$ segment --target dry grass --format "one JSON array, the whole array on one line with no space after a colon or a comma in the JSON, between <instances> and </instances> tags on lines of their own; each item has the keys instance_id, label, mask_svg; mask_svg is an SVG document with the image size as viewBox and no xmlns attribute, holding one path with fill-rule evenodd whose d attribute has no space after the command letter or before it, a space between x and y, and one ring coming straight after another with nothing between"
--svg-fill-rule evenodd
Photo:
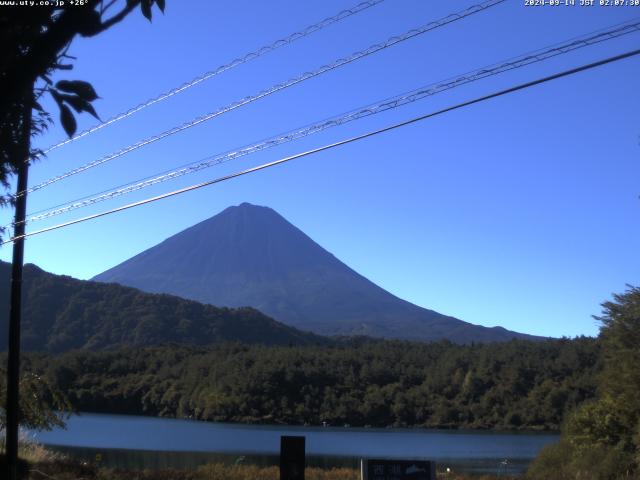
<instances>
[{"instance_id":1,"label":"dry grass","mask_svg":"<svg viewBox=\"0 0 640 480\"><path fill-rule=\"evenodd\" d=\"M102 469L95 471L95 476L86 477L87 479L104 480L279 480L279 467L261 467L250 465L237 465L209 464L192 471L165 470L159 471L131 471ZM306 480L360 480L359 471L352 469L340 468L327 470L316 468L307 468L305 474ZM74 477L55 475L56 480L67 480ZM36 479L36 476L30 478Z\"/></svg>"},{"instance_id":2,"label":"dry grass","mask_svg":"<svg viewBox=\"0 0 640 480\"><path fill-rule=\"evenodd\" d=\"M196 472L196 478L199 480L279 480L279 468L274 466L270 467L260 467L249 465L228 466L220 464L211 464L200 467ZM305 471L305 480L360 480L359 470L344 468L327 469L313 468L307 468Z\"/></svg>"},{"instance_id":3,"label":"dry grass","mask_svg":"<svg viewBox=\"0 0 640 480\"><path fill-rule=\"evenodd\" d=\"M64 461L65 457L60 453L49 450L44 447L40 444L32 442L20 442L19 457L27 462L31 464L50 463Z\"/></svg>"},{"instance_id":4,"label":"dry grass","mask_svg":"<svg viewBox=\"0 0 640 480\"><path fill-rule=\"evenodd\" d=\"M56 461L47 463L31 464L28 469L28 475L24 480L279 480L279 467L261 467L250 465L240 465L208 464L191 471L169 470L153 471L149 470L139 471L100 469L86 465L81 465L67 461ZM358 469L343 468L329 469L307 468L305 474L306 480L360 480L360 475ZM479 476L453 473L438 473L438 480L509 480L517 477L483 475Z\"/></svg>"},{"instance_id":5,"label":"dry grass","mask_svg":"<svg viewBox=\"0 0 640 480\"><path fill-rule=\"evenodd\" d=\"M279 470L277 466L263 467L252 465L228 465L219 463L203 465L194 470L146 470L138 471L100 468L72 460L59 453L53 452L34 442L23 442L20 452L21 462L21 470L24 475L24 480L279 480ZM307 468L305 472L305 480L360 480L360 470L349 468L322 469L318 468ZM499 478L503 480L514 479L518 477L483 475L473 475L441 472L437 474L438 480L493 480ZM0 469L4 464L4 456L0 453Z\"/></svg>"},{"instance_id":6,"label":"dry grass","mask_svg":"<svg viewBox=\"0 0 640 480\"><path fill-rule=\"evenodd\" d=\"M146 470L139 471L100 469L90 466L64 461L55 461L48 463L30 464L28 468L28 475L24 480L279 480L279 471L277 467L261 467L249 465L230 466L221 464L209 464L192 471L165 470L157 471ZM360 480L359 470L344 468L329 469L307 468L305 474L306 480ZM438 473L438 480L445 480L509 480L517 477L483 475L479 476L462 474L452 474Z\"/></svg>"}]
</instances>

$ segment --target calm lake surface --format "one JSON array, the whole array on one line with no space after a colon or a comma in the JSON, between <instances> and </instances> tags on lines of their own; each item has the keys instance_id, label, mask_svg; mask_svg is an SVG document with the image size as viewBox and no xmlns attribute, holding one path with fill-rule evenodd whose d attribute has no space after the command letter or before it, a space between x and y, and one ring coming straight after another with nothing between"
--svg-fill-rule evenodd
<instances>
[{"instance_id":1,"label":"calm lake surface","mask_svg":"<svg viewBox=\"0 0 640 480\"><path fill-rule=\"evenodd\" d=\"M522 472L543 446L558 441L558 434L430 430L424 429L393 429L241 425L133 416L93 414L74 415L67 421L67 428L29 434L38 442L55 447L79 458L94 461L97 453L101 462L108 465L132 468L190 468L212 461L255 463L263 465L277 464L281 435L302 435L306 437L306 449L310 465L327 466L357 466L360 457L416 458L435 460L442 466L450 466L459 470L513 473Z\"/></svg>"}]
</instances>

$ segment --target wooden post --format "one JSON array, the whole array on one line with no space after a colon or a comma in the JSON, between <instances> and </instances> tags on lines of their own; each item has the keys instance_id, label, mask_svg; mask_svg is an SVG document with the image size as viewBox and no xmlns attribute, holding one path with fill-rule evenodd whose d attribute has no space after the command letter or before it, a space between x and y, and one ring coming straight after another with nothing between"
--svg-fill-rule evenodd
<instances>
[{"instance_id":1,"label":"wooden post","mask_svg":"<svg viewBox=\"0 0 640 480\"><path fill-rule=\"evenodd\" d=\"M280 459L280 480L305 480L305 436L281 436Z\"/></svg>"},{"instance_id":2,"label":"wooden post","mask_svg":"<svg viewBox=\"0 0 640 480\"><path fill-rule=\"evenodd\" d=\"M17 179L14 224L14 234L12 268L10 294L9 337L7 375L6 432L6 440L7 480L18 480L18 440L19 418L19 387L20 365L20 329L22 308L22 281L24 254L24 240L25 226L29 160L30 149L31 120L33 87L26 92L24 99L24 109L22 143L17 161Z\"/></svg>"}]
</instances>

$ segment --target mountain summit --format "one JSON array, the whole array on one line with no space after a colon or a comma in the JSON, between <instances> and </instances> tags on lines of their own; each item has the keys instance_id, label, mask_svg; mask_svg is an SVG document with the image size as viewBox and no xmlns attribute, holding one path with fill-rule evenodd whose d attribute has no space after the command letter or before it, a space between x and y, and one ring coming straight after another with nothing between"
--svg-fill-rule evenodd
<instances>
[{"instance_id":1,"label":"mountain summit","mask_svg":"<svg viewBox=\"0 0 640 480\"><path fill-rule=\"evenodd\" d=\"M475 341L502 341L514 338L535 338L498 327L490 328L475 325L416 306L391 294L351 269L270 208L244 203L226 209L217 215L193 226L95 277L95 281L119 283L153 293L167 293L213 305L230 307L251 306L289 325L325 335L367 335L377 337L424 340L448 339L460 343Z\"/></svg>"}]
</instances>

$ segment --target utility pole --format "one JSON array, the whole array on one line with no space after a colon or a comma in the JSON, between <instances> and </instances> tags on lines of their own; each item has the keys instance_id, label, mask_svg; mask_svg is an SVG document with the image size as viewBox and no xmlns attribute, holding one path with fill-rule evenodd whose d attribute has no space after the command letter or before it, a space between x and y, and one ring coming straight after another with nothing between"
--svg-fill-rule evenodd
<instances>
[{"instance_id":1,"label":"utility pole","mask_svg":"<svg viewBox=\"0 0 640 480\"><path fill-rule=\"evenodd\" d=\"M18 440L19 418L19 387L20 365L20 333L22 306L22 284L24 253L24 240L27 196L28 172L30 156L30 137L31 133L33 84L25 92L21 143L18 149L17 180L15 205L13 254L10 293L9 338L7 376L6 433L6 440L7 480L18 480Z\"/></svg>"}]
</instances>

